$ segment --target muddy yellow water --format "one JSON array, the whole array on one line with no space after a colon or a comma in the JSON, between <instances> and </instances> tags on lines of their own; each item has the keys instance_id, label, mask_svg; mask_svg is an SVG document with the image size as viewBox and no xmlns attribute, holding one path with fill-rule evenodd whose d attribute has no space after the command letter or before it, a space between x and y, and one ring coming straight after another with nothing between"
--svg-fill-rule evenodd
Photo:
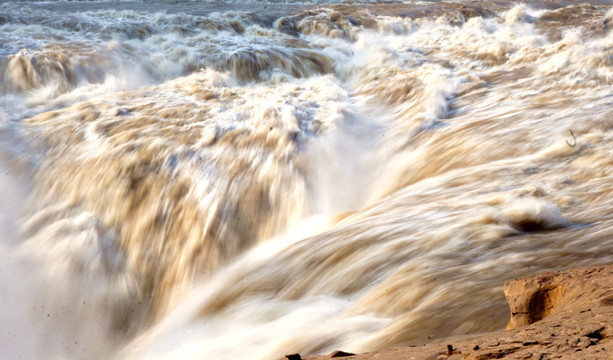
<instances>
[{"instance_id":1,"label":"muddy yellow water","mask_svg":"<svg viewBox=\"0 0 613 360\"><path fill-rule=\"evenodd\" d=\"M361 352L501 330L509 317L501 287L506 280L542 271L613 262L613 55L612 11L609 4L542 1L520 5L468 1L343 4L297 3L91 3L53 2L0 5L0 292L1 358L67 359L274 359L290 353L319 354L338 349Z\"/></svg>"}]
</instances>

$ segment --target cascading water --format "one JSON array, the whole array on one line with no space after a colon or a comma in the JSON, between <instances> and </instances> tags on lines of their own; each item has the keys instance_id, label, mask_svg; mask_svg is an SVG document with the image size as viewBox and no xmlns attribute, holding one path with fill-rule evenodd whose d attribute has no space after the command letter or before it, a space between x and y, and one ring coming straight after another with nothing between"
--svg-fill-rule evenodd
<instances>
[{"instance_id":1,"label":"cascading water","mask_svg":"<svg viewBox=\"0 0 613 360\"><path fill-rule=\"evenodd\" d=\"M613 152L613 34L608 30L613 11L603 3L577 5L551 1L516 5L485 2L331 3L103 2L50 2L0 4L0 291L0 358L93 359L276 359L287 353L318 354L341 348L355 353L503 329L508 316L501 288L505 280L541 271L613 262L613 198L611 191Z\"/></svg>"}]
</instances>

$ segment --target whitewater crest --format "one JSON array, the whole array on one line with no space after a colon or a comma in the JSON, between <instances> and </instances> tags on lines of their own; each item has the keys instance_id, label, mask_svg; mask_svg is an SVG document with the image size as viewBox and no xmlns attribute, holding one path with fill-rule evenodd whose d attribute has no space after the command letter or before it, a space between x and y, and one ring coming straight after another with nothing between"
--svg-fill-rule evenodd
<instances>
[{"instance_id":1,"label":"whitewater crest","mask_svg":"<svg viewBox=\"0 0 613 360\"><path fill-rule=\"evenodd\" d=\"M0 322L15 324L11 333L0 338L15 345L0 352L3 358L59 356L63 358L187 359L278 358L288 353L319 354L341 348L355 353L503 329L508 316L501 285L508 279L541 271L613 261L613 199L610 188L613 153L611 33L608 28L613 12L605 5L509 4L457 2L327 4L254 5L248 12L243 5L179 2L176 7L148 8L145 2L100 3L86 12L79 3L0 4L0 126L0 237L5 267L0 270L0 284L9 294L0 301Z\"/></svg>"}]
</instances>

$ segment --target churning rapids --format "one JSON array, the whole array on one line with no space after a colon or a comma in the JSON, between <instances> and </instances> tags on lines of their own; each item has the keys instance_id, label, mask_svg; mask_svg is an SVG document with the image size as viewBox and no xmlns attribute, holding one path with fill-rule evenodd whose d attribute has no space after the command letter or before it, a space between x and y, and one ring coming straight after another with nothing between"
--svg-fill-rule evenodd
<instances>
[{"instance_id":1,"label":"churning rapids","mask_svg":"<svg viewBox=\"0 0 613 360\"><path fill-rule=\"evenodd\" d=\"M503 2L428 2L343 4L232 2L58 2L0 3L0 359L275 359L289 353L322 354L337 349L362 352L504 329L509 314L501 289L505 280L547 270L613 262L613 30L613 9L605 2L540 1L520 5Z\"/></svg>"}]
</instances>

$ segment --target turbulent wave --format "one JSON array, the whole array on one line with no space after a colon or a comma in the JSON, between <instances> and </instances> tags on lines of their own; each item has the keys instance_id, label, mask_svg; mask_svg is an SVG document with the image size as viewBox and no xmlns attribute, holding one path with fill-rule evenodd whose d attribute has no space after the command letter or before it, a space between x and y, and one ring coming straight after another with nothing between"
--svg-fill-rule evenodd
<instances>
[{"instance_id":1,"label":"turbulent wave","mask_svg":"<svg viewBox=\"0 0 613 360\"><path fill-rule=\"evenodd\" d=\"M366 351L502 329L508 316L500 287L506 280L538 271L609 262L613 260L611 197L613 38L609 28L613 12L604 4L563 5L552 2L512 6L495 3L449 2L329 4L324 7L294 3L281 6L180 2L175 6L144 2L46 3L0 4L0 155L0 231L2 252L0 322L13 325L0 339L13 345L1 350L2 358L223 358L278 358L287 353L318 354L333 350Z\"/></svg>"}]
</instances>

